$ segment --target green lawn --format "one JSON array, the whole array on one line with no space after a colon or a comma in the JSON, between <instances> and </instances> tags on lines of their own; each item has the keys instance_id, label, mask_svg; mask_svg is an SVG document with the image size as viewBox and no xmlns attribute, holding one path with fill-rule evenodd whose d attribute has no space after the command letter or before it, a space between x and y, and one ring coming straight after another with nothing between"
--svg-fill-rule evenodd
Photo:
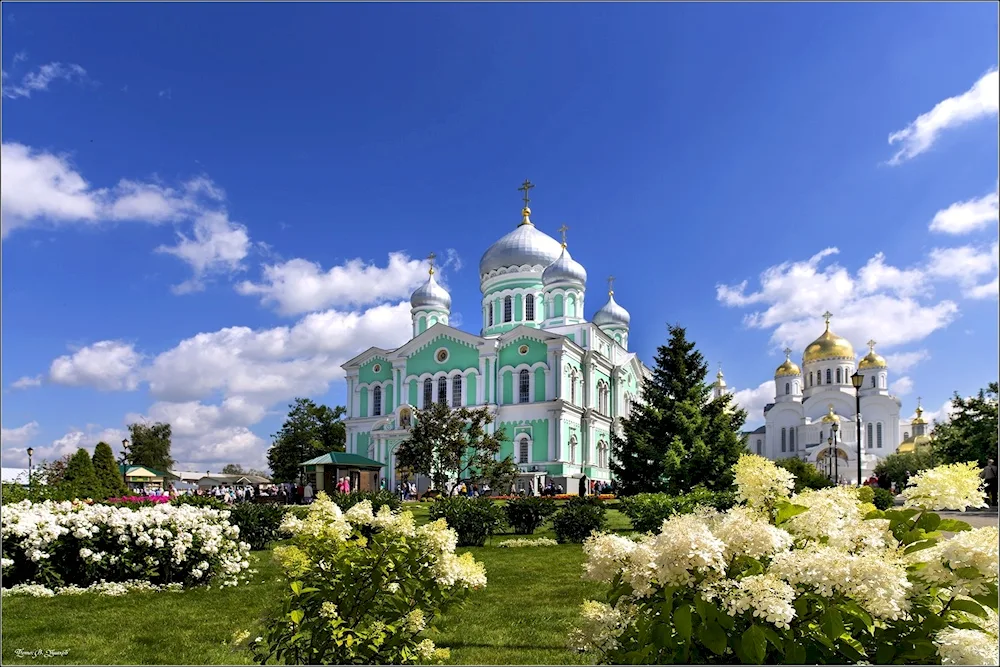
<instances>
[{"instance_id":1,"label":"green lawn","mask_svg":"<svg viewBox=\"0 0 1000 667\"><path fill-rule=\"evenodd\" d=\"M256 633L269 605L277 604L281 591L280 574L267 551L253 554L253 567L259 570L252 583L243 587L207 590L197 589L180 593L132 593L119 598L91 595L46 598L4 597L2 608L2 663L8 664L248 664L249 653L226 646L234 633L243 629ZM439 646L450 647L453 664L581 664L588 661L565 647L568 630L584 598L600 596L600 588L581 579L583 556L580 545L502 550L494 545L508 536L498 536L486 547L467 549L487 566L488 587L469 596L464 605L447 613L439 635L432 638ZM610 509L608 529L625 532L630 528L627 518ZM17 651L70 650L66 656L40 657L18 656ZM420 524L427 520L427 504L406 503ZM537 532L534 537L555 537L549 529Z\"/></svg>"}]
</instances>

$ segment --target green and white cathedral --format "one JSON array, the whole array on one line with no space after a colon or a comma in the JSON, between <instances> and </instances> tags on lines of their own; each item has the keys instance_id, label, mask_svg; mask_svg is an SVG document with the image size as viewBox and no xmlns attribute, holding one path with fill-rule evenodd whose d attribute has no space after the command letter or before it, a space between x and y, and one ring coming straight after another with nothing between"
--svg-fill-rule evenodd
<instances>
[{"instance_id":1,"label":"green and white cathedral","mask_svg":"<svg viewBox=\"0 0 1000 667\"><path fill-rule=\"evenodd\" d=\"M532 224L526 196L520 224L487 249L479 263L482 304L480 333L474 334L449 326L451 295L436 281L432 263L428 279L411 297L413 339L395 350L371 348L344 364L348 391L347 451L384 463L381 473L390 489L401 479L394 450L406 438L416 410L437 401L451 406L486 407L495 415L494 428L504 430L508 439L499 457L511 456L521 471L516 483L521 489L550 481L576 493L580 479L610 481L610 435L640 395L641 380L649 371L628 347L630 315L615 299L609 283L608 300L589 320L585 317L586 269L569 255L564 232L562 244ZM423 492L429 481L417 478L418 487ZM531 183L521 186L526 195Z\"/></svg>"}]
</instances>

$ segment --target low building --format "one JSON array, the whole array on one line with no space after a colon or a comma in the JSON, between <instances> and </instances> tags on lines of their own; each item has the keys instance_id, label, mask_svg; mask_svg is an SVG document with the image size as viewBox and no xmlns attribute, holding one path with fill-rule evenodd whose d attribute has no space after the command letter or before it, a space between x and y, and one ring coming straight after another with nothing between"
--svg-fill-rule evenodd
<instances>
[{"instance_id":1,"label":"low building","mask_svg":"<svg viewBox=\"0 0 1000 667\"><path fill-rule=\"evenodd\" d=\"M137 490L143 490L159 488L164 490L171 483L179 479L176 474L168 471L162 471L146 466L132 465L128 466L127 471L125 465L119 465L119 472L125 476L125 480L130 489Z\"/></svg>"},{"instance_id":2,"label":"low building","mask_svg":"<svg viewBox=\"0 0 1000 667\"><path fill-rule=\"evenodd\" d=\"M272 481L265 477L248 474L213 474L211 475L204 475L198 479L197 486L202 489L210 489L219 486L258 486L264 484L268 484Z\"/></svg>"},{"instance_id":3,"label":"low building","mask_svg":"<svg viewBox=\"0 0 1000 667\"><path fill-rule=\"evenodd\" d=\"M381 471L385 464L361 455L341 452L331 452L299 464L304 470L306 480L311 483L316 492L325 491L329 493L335 490L337 482L344 477L349 477L351 491L371 491L378 490Z\"/></svg>"}]
</instances>

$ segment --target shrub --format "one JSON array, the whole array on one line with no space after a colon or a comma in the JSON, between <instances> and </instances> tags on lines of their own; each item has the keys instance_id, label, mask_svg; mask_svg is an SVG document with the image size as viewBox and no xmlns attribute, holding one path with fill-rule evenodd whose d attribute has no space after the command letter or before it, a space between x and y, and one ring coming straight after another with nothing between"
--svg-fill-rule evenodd
<instances>
[{"instance_id":1,"label":"shrub","mask_svg":"<svg viewBox=\"0 0 1000 667\"><path fill-rule=\"evenodd\" d=\"M121 471L114 457L111 447L106 442L100 441L95 447L92 463L99 483L102 489L102 497L111 497L127 495L129 490L126 485Z\"/></svg>"},{"instance_id":2,"label":"shrub","mask_svg":"<svg viewBox=\"0 0 1000 667\"><path fill-rule=\"evenodd\" d=\"M271 542L278 539L280 526L286 514L285 510L281 506L249 503L238 503L231 508L229 520L231 524L239 527L239 538L250 545L250 549L256 551L266 549Z\"/></svg>"},{"instance_id":3,"label":"shrub","mask_svg":"<svg viewBox=\"0 0 1000 667\"><path fill-rule=\"evenodd\" d=\"M91 457L85 449L79 448L68 462L63 481L72 485L79 498L102 499L106 496L104 490L97 477Z\"/></svg>"},{"instance_id":4,"label":"shrub","mask_svg":"<svg viewBox=\"0 0 1000 667\"><path fill-rule=\"evenodd\" d=\"M533 534L557 509L554 501L538 497L527 496L513 498L507 501L504 508L508 524L513 528L515 534Z\"/></svg>"},{"instance_id":5,"label":"shrub","mask_svg":"<svg viewBox=\"0 0 1000 667\"><path fill-rule=\"evenodd\" d=\"M672 516L656 534L641 536L638 541L612 534L596 534L584 544L586 578L608 584L607 603L587 601L572 640L577 649L594 651L602 664L997 664L997 527L973 529L961 521L941 518L929 510L982 506L982 495L975 465L934 469L916 478L904 509L868 513L854 488L837 487L787 496L791 481L775 465L757 462L743 479L738 494L747 503L724 512ZM938 542L937 531L957 532L956 537Z\"/></svg>"},{"instance_id":6,"label":"shrub","mask_svg":"<svg viewBox=\"0 0 1000 667\"><path fill-rule=\"evenodd\" d=\"M597 531L604 527L606 519L606 511L603 501L592 496L582 497L578 496L570 499L553 517L553 527L556 534L556 538L559 543L574 542L583 542L593 531Z\"/></svg>"},{"instance_id":7,"label":"shrub","mask_svg":"<svg viewBox=\"0 0 1000 667\"><path fill-rule=\"evenodd\" d=\"M788 457L775 462L777 466L791 472L795 477L794 492L798 493L808 489L819 489L833 487L834 483L816 468L814 464L802 460L796 457Z\"/></svg>"},{"instance_id":8,"label":"shrub","mask_svg":"<svg viewBox=\"0 0 1000 667\"><path fill-rule=\"evenodd\" d=\"M228 522L228 512L190 507L176 507L166 504L136 509L97 503L24 501L5 506L2 516L2 564L4 585L35 584L46 586L89 586L98 582L118 582L145 580L155 585L177 583L187 586L206 583L219 578L225 583L234 583L237 575L249 566L247 559L248 545L237 540L237 532Z\"/></svg>"},{"instance_id":9,"label":"shrub","mask_svg":"<svg viewBox=\"0 0 1000 667\"><path fill-rule=\"evenodd\" d=\"M874 491L871 487L867 486L861 486L857 488L858 498L859 502L873 504L874 500Z\"/></svg>"},{"instance_id":10,"label":"shrub","mask_svg":"<svg viewBox=\"0 0 1000 667\"><path fill-rule=\"evenodd\" d=\"M878 510L887 510L894 506L895 502L895 496L890 490L882 488L875 488L874 491L873 503Z\"/></svg>"},{"instance_id":11,"label":"shrub","mask_svg":"<svg viewBox=\"0 0 1000 667\"><path fill-rule=\"evenodd\" d=\"M39 503L47 500L54 501L70 501L80 498L90 497L79 492L77 486L70 482L63 481L51 484L41 484L36 473L33 485L26 487L17 484L3 483L2 488L2 505L21 502L25 500L35 503Z\"/></svg>"},{"instance_id":12,"label":"shrub","mask_svg":"<svg viewBox=\"0 0 1000 667\"><path fill-rule=\"evenodd\" d=\"M188 506L208 508L223 510L228 509L228 505L217 498L208 495L202 496L186 494L184 495L179 495L169 501L172 506Z\"/></svg>"},{"instance_id":13,"label":"shrub","mask_svg":"<svg viewBox=\"0 0 1000 667\"><path fill-rule=\"evenodd\" d=\"M698 488L687 494L676 496L660 493L639 494L620 499L618 509L630 519L634 529L641 532L658 531L664 520L677 514L689 513L699 506L706 506L721 511L732 507L735 502L735 493L727 491L721 492Z\"/></svg>"},{"instance_id":14,"label":"shrub","mask_svg":"<svg viewBox=\"0 0 1000 667\"><path fill-rule=\"evenodd\" d=\"M487 497L470 498L459 496L439 498L429 507L429 515L432 520L444 519L450 527L458 533L458 546L483 546L487 538L497 533L504 526L505 512L500 506Z\"/></svg>"},{"instance_id":15,"label":"shrub","mask_svg":"<svg viewBox=\"0 0 1000 667\"><path fill-rule=\"evenodd\" d=\"M283 601L273 607L263 636L250 643L254 658L261 664L406 664L439 662L449 656L447 650L437 648L424 633L449 606L462 599L469 590L486 586L485 568L467 553L457 557L454 552L457 535L442 520L416 528L411 512L392 513L387 507L373 515L371 502L362 501L345 513L321 491L302 521L290 512L282 528L292 533L291 544L274 549L287 579Z\"/></svg>"},{"instance_id":16,"label":"shrub","mask_svg":"<svg viewBox=\"0 0 1000 667\"><path fill-rule=\"evenodd\" d=\"M400 509L402 503L398 496L387 490L378 490L376 491L356 491L345 494L341 493L334 494L330 499L344 511L357 504L366 500L370 502L375 512L377 512L384 506L388 506L392 512Z\"/></svg>"}]
</instances>

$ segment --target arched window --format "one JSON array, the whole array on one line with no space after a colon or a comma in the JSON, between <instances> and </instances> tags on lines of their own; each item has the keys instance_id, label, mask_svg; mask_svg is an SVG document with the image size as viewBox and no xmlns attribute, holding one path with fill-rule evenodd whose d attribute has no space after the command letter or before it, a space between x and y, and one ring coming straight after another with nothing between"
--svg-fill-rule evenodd
<instances>
[{"instance_id":1,"label":"arched window","mask_svg":"<svg viewBox=\"0 0 1000 667\"><path fill-rule=\"evenodd\" d=\"M528 321L535 321L535 297L532 293L525 296L525 319Z\"/></svg>"},{"instance_id":2,"label":"arched window","mask_svg":"<svg viewBox=\"0 0 1000 667\"><path fill-rule=\"evenodd\" d=\"M885 376L881 374L879 376L879 384L880 388L884 388L886 387L885 380Z\"/></svg>"},{"instance_id":3,"label":"arched window","mask_svg":"<svg viewBox=\"0 0 1000 667\"><path fill-rule=\"evenodd\" d=\"M874 388L877 386L877 379L875 375L871 375L871 387Z\"/></svg>"},{"instance_id":4,"label":"arched window","mask_svg":"<svg viewBox=\"0 0 1000 667\"><path fill-rule=\"evenodd\" d=\"M787 452L787 429L784 427L782 427L781 432L781 452Z\"/></svg>"},{"instance_id":5,"label":"arched window","mask_svg":"<svg viewBox=\"0 0 1000 667\"><path fill-rule=\"evenodd\" d=\"M788 395L790 394L790 383L785 382L785 394Z\"/></svg>"},{"instance_id":6,"label":"arched window","mask_svg":"<svg viewBox=\"0 0 1000 667\"><path fill-rule=\"evenodd\" d=\"M570 400L571 404L576 404L576 390L577 378L575 369L571 372L570 379Z\"/></svg>"},{"instance_id":7,"label":"arched window","mask_svg":"<svg viewBox=\"0 0 1000 667\"><path fill-rule=\"evenodd\" d=\"M530 394L530 373L528 369L523 369L519 372L518 391L518 403L525 403L529 402Z\"/></svg>"},{"instance_id":8,"label":"arched window","mask_svg":"<svg viewBox=\"0 0 1000 667\"><path fill-rule=\"evenodd\" d=\"M793 452L796 451L795 432L795 428L789 428L789 450Z\"/></svg>"},{"instance_id":9,"label":"arched window","mask_svg":"<svg viewBox=\"0 0 1000 667\"><path fill-rule=\"evenodd\" d=\"M529 441L527 437L522 437L519 442L519 463L527 463L529 460Z\"/></svg>"},{"instance_id":10,"label":"arched window","mask_svg":"<svg viewBox=\"0 0 1000 667\"><path fill-rule=\"evenodd\" d=\"M874 425L871 423L867 423L867 448L870 449L874 446L874 439L873 435Z\"/></svg>"},{"instance_id":11,"label":"arched window","mask_svg":"<svg viewBox=\"0 0 1000 667\"><path fill-rule=\"evenodd\" d=\"M809 385L810 387L813 386L813 372L810 372L809 377Z\"/></svg>"},{"instance_id":12,"label":"arched window","mask_svg":"<svg viewBox=\"0 0 1000 667\"><path fill-rule=\"evenodd\" d=\"M381 415L382 403L382 388L379 386L375 386L372 391L373 401L373 416L377 416Z\"/></svg>"},{"instance_id":13,"label":"arched window","mask_svg":"<svg viewBox=\"0 0 1000 667\"><path fill-rule=\"evenodd\" d=\"M430 407L433 401L433 384L432 379L428 378L424 380L423 389L423 406L425 409Z\"/></svg>"},{"instance_id":14,"label":"arched window","mask_svg":"<svg viewBox=\"0 0 1000 667\"><path fill-rule=\"evenodd\" d=\"M876 448L882 448L883 444L883 425L881 421L876 424Z\"/></svg>"},{"instance_id":15,"label":"arched window","mask_svg":"<svg viewBox=\"0 0 1000 667\"><path fill-rule=\"evenodd\" d=\"M826 384L832 384L832 379L831 381L832 376L831 369L826 369Z\"/></svg>"},{"instance_id":16,"label":"arched window","mask_svg":"<svg viewBox=\"0 0 1000 667\"><path fill-rule=\"evenodd\" d=\"M761 439L757 439L756 444L756 453L759 455L763 454L762 453L762 441Z\"/></svg>"},{"instance_id":17,"label":"arched window","mask_svg":"<svg viewBox=\"0 0 1000 667\"><path fill-rule=\"evenodd\" d=\"M577 440L575 435L570 438L569 447L570 451L569 462L575 462L576 456Z\"/></svg>"},{"instance_id":18,"label":"arched window","mask_svg":"<svg viewBox=\"0 0 1000 667\"><path fill-rule=\"evenodd\" d=\"M437 396L437 402L443 405L447 405L447 378L442 376L438 379Z\"/></svg>"},{"instance_id":19,"label":"arched window","mask_svg":"<svg viewBox=\"0 0 1000 667\"><path fill-rule=\"evenodd\" d=\"M494 322L494 307L492 301L488 307L488 326L493 326Z\"/></svg>"},{"instance_id":20,"label":"arched window","mask_svg":"<svg viewBox=\"0 0 1000 667\"><path fill-rule=\"evenodd\" d=\"M462 387L462 375L455 375L452 380L452 400L451 404L453 408L461 407Z\"/></svg>"},{"instance_id":21,"label":"arched window","mask_svg":"<svg viewBox=\"0 0 1000 667\"><path fill-rule=\"evenodd\" d=\"M797 381L794 381L793 384L793 391L796 395L797 394L799 393L799 389Z\"/></svg>"},{"instance_id":22,"label":"arched window","mask_svg":"<svg viewBox=\"0 0 1000 667\"><path fill-rule=\"evenodd\" d=\"M904 432L904 440L909 439L910 434L908 433L910 432Z\"/></svg>"},{"instance_id":23,"label":"arched window","mask_svg":"<svg viewBox=\"0 0 1000 667\"><path fill-rule=\"evenodd\" d=\"M842 379L841 369L838 367L836 370L836 381L839 385L842 381L841 377Z\"/></svg>"},{"instance_id":24,"label":"arched window","mask_svg":"<svg viewBox=\"0 0 1000 667\"><path fill-rule=\"evenodd\" d=\"M504 303L503 322L510 322L512 319L512 297L508 295L504 299Z\"/></svg>"}]
</instances>

